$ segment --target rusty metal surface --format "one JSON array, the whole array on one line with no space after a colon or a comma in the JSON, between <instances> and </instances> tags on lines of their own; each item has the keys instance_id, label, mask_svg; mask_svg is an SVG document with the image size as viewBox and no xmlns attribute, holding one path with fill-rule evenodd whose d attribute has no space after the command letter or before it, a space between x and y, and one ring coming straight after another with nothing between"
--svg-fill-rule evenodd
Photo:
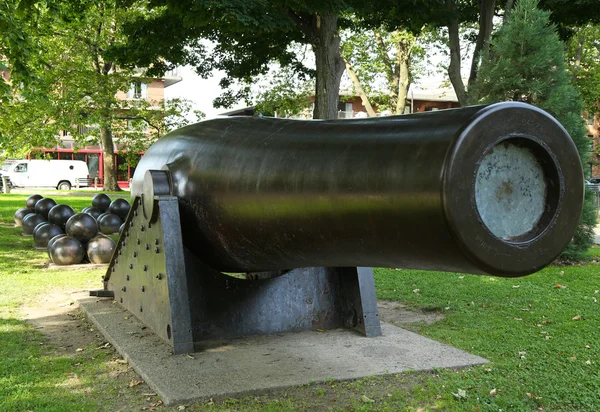
<instances>
[{"instance_id":1,"label":"rusty metal surface","mask_svg":"<svg viewBox=\"0 0 600 412\"><path fill-rule=\"evenodd\" d=\"M571 238L581 213L583 194L583 174L576 148L565 130L548 114L532 106L519 103L503 103L485 107L474 107L383 118L336 121L306 121L260 118L233 118L209 120L177 130L159 140L144 155L135 172L131 195L141 195L144 174L148 170L170 170L172 180L172 194L179 198L184 243L199 258L217 270L232 272L261 272L315 266L343 267L354 266L396 267L514 276L535 272L554 260ZM538 219L539 203L499 216L502 221L520 213L531 215L528 221L516 226L527 231L514 237L515 229L494 234L496 227L476 200L476 187L479 168L489 151L501 142L515 139L527 142L543 170L547 190L543 200L544 212ZM521 179L524 169L509 171L512 182Z\"/></svg>"}]
</instances>

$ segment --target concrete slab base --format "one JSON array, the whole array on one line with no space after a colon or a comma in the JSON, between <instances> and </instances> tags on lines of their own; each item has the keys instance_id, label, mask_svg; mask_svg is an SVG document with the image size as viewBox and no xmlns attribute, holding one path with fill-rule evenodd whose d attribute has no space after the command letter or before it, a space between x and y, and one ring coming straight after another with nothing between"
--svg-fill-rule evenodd
<instances>
[{"instance_id":1,"label":"concrete slab base","mask_svg":"<svg viewBox=\"0 0 600 412\"><path fill-rule=\"evenodd\" d=\"M131 365L134 369L161 398L166 405L185 403L212 398L216 399L262 393L281 388L324 381L325 379L346 380L411 370L429 370L437 368L454 368L487 363L485 359L434 341L386 323L382 323L383 337L365 338L352 331L339 329L322 332L313 331L246 337L206 343L194 353L189 355L172 355L169 347L148 328L144 327L136 318L110 299L87 298L78 301L88 317L105 337Z\"/></svg>"}]
</instances>

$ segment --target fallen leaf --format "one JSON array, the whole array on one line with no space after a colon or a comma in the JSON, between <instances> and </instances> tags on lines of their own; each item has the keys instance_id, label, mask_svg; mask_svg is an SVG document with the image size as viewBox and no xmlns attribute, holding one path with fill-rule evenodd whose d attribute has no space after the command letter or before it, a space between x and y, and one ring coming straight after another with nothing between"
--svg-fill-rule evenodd
<instances>
[{"instance_id":1,"label":"fallen leaf","mask_svg":"<svg viewBox=\"0 0 600 412\"><path fill-rule=\"evenodd\" d=\"M490 391L490 396L496 396L497 392L497 389L495 388Z\"/></svg>"},{"instance_id":2,"label":"fallen leaf","mask_svg":"<svg viewBox=\"0 0 600 412\"><path fill-rule=\"evenodd\" d=\"M549 334L548 336L547 334L545 337L546 340L549 340L550 338Z\"/></svg>"},{"instance_id":3,"label":"fallen leaf","mask_svg":"<svg viewBox=\"0 0 600 412\"><path fill-rule=\"evenodd\" d=\"M513 318L513 320L522 321L522 318Z\"/></svg>"},{"instance_id":4,"label":"fallen leaf","mask_svg":"<svg viewBox=\"0 0 600 412\"><path fill-rule=\"evenodd\" d=\"M131 388L139 385L145 382L142 380L133 380L129 383L129 387Z\"/></svg>"},{"instance_id":5,"label":"fallen leaf","mask_svg":"<svg viewBox=\"0 0 600 412\"><path fill-rule=\"evenodd\" d=\"M419 293L420 291L420 289L416 288L418 289L415 289L411 292L415 293Z\"/></svg>"},{"instance_id":6,"label":"fallen leaf","mask_svg":"<svg viewBox=\"0 0 600 412\"><path fill-rule=\"evenodd\" d=\"M142 396L156 396L156 393L143 393Z\"/></svg>"},{"instance_id":7,"label":"fallen leaf","mask_svg":"<svg viewBox=\"0 0 600 412\"><path fill-rule=\"evenodd\" d=\"M195 359L195 357L189 354L185 355L187 356L187 358L191 359Z\"/></svg>"},{"instance_id":8,"label":"fallen leaf","mask_svg":"<svg viewBox=\"0 0 600 412\"><path fill-rule=\"evenodd\" d=\"M585 363L588 365L591 365L591 360L587 360Z\"/></svg>"},{"instance_id":9,"label":"fallen leaf","mask_svg":"<svg viewBox=\"0 0 600 412\"><path fill-rule=\"evenodd\" d=\"M364 403L371 403L376 402L372 399L371 399L365 395L362 395L361 397L361 401Z\"/></svg>"},{"instance_id":10,"label":"fallen leaf","mask_svg":"<svg viewBox=\"0 0 600 412\"><path fill-rule=\"evenodd\" d=\"M564 275L564 271L560 271L560 275Z\"/></svg>"},{"instance_id":11,"label":"fallen leaf","mask_svg":"<svg viewBox=\"0 0 600 412\"><path fill-rule=\"evenodd\" d=\"M530 392L526 393L526 396L530 399L534 398L533 397L532 393L528 393Z\"/></svg>"},{"instance_id":12,"label":"fallen leaf","mask_svg":"<svg viewBox=\"0 0 600 412\"><path fill-rule=\"evenodd\" d=\"M179 410L184 410L187 408L183 405L180 405L176 408Z\"/></svg>"},{"instance_id":13,"label":"fallen leaf","mask_svg":"<svg viewBox=\"0 0 600 412\"><path fill-rule=\"evenodd\" d=\"M74 351L77 352L81 352L85 349L81 348L78 348Z\"/></svg>"},{"instance_id":14,"label":"fallen leaf","mask_svg":"<svg viewBox=\"0 0 600 412\"><path fill-rule=\"evenodd\" d=\"M578 321L582 319L581 315L577 315L573 317L572 320L574 321Z\"/></svg>"},{"instance_id":15,"label":"fallen leaf","mask_svg":"<svg viewBox=\"0 0 600 412\"><path fill-rule=\"evenodd\" d=\"M515 289L520 287L520 285L513 285L512 288L516 288Z\"/></svg>"},{"instance_id":16,"label":"fallen leaf","mask_svg":"<svg viewBox=\"0 0 600 412\"><path fill-rule=\"evenodd\" d=\"M578 358L575 356L570 357L571 360L575 360Z\"/></svg>"},{"instance_id":17,"label":"fallen leaf","mask_svg":"<svg viewBox=\"0 0 600 412\"><path fill-rule=\"evenodd\" d=\"M127 364L128 362L127 360L123 359L119 359L115 361L117 362L115 363L122 364Z\"/></svg>"},{"instance_id":18,"label":"fallen leaf","mask_svg":"<svg viewBox=\"0 0 600 412\"><path fill-rule=\"evenodd\" d=\"M556 283L554 286L554 288L561 289L563 289L567 287L568 286L565 286L559 283Z\"/></svg>"},{"instance_id":19,"label":"fallen leaf","mask_svg":"<svg viewBox=\"0 0 600 412\"><path fill-rule=\"evenodd\" d=\"M317 332L325 332L325 330L323 329L316 329Z\"/></svg>"},{"instance_id":20,"label":"fallen leaf","mask_svg":"<svg viewBox=\"0 0 600 412\"><path fill-rule=\"evenodd\" d=\"M98 347L95 349L103 349L108 348L112 345L108 342L105 343L105 344Z\"/></svg>"},{"instance_id":21,"label":"fallen leaf","mask_svg":"<svg viewBox=\"0 0 600 412\"><path fill-rule=\"evenodd\" d=\"M459 276L458 279L463 279L466 277L464 276Z\"/></svg>"},{"instance_id":22,"label":"fallen leaf","mask_svg":"<svg viewBox=\"0 0 600 412\"><path fill-rule=\"evenodd\" d=\"M598 294L600 291L600 290L596 290L595 289L594 294Z\"/></svg>"},{"instance_id":23,"label":"fallen leaf","mask_svg":"<svg viewBox=\"0 0 600 412\"><path fill-rule=\"evenodd\" d=\"M587 349L590 349L592 347L589 345L585 345L586 350Z\"/></svg>"},{"instance_id":24,"label":"fallen leaf","mask_svg":"<svg viewBox=\"0 0 600 412\"><path fill-rule=\"evenodd\" d=\"M458 400L462 400L467 398L467 395L466 390L460 389L459 390L458 388L457 393L452 393L453 396Z\"/></svg>"}]
</instances>

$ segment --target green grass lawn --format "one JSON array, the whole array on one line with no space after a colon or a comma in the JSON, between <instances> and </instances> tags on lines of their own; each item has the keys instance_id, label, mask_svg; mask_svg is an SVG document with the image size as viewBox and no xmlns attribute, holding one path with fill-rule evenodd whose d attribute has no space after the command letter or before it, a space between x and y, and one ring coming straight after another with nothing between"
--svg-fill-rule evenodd
<instances>
[{"instance_id":1,"label":"green grass lawn","mask_svg":"<svg viewBox=\"0 0 600 412\"><path fill-rule=\"evenodd\" d=\"M232 410L278 410L342 408L356 410L410 410L503 411L553 410L596 411L600 408L600 268L595 262L583 266L552 266L531 276L515 279L409 270L377 269L375 275L378 298L401 301L417 310L434 311L445 314L445 319L432 325L416 324L407 327L413 331L488 359L491 364L458 370L439 370L432 373L413 373L348 382L331 382L293 389L271 395L189 405L187 410L221 409ZM23 303L39 298L45 291L58 288L99 288L101 272L97 271L49 271L44 268L45 253L33 250L31 238L19 236L20 230L11 226L14 210L23 206L26 196L13 194L0 196L0 411L51 410L139 410L138 404L120 404L113 398L123 390L109 378L107 362L116 355L109 351L84 351L77 357L59 356L53 348L42 344L45 338L24 322L19 309ZM59 203L68 203L78 210L90 204L91 193L87 196L60 197ZM600 249L591 249L590 258L600 258ZM73 373L79 378L73 385Z\"/></svg>"}]
</instances>

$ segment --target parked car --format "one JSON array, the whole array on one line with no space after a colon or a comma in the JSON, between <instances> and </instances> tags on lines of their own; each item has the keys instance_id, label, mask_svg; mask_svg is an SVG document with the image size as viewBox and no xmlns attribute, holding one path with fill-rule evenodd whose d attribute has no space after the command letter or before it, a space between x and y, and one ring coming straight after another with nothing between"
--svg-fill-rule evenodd
<instances>
[{"instance_id":1,"label":"parked car","mask_svg":"<svg viewBox=\"0 0 600 412\"><path fill-rule=\"evenodd\" d=\"M12 186L17 187L51 187L60 190L69 190L76 185L77 179L82 187L87 185L89 175L89 171L87 165L84 161L74 160L13 160L3 166L3 174L7 175L10 179Z\"/></svg>"},{"instance_id":2,"label":"parked car","mask_svg":"<svg viewBox=\"0 0 600 412\"><path fill-rule=\"evenodd\" d=\"M596 192L600 192L600 178L596 177L595 178L591 178L585 181L585 185L592 191Z\"/></svg>"}]
</instances>

